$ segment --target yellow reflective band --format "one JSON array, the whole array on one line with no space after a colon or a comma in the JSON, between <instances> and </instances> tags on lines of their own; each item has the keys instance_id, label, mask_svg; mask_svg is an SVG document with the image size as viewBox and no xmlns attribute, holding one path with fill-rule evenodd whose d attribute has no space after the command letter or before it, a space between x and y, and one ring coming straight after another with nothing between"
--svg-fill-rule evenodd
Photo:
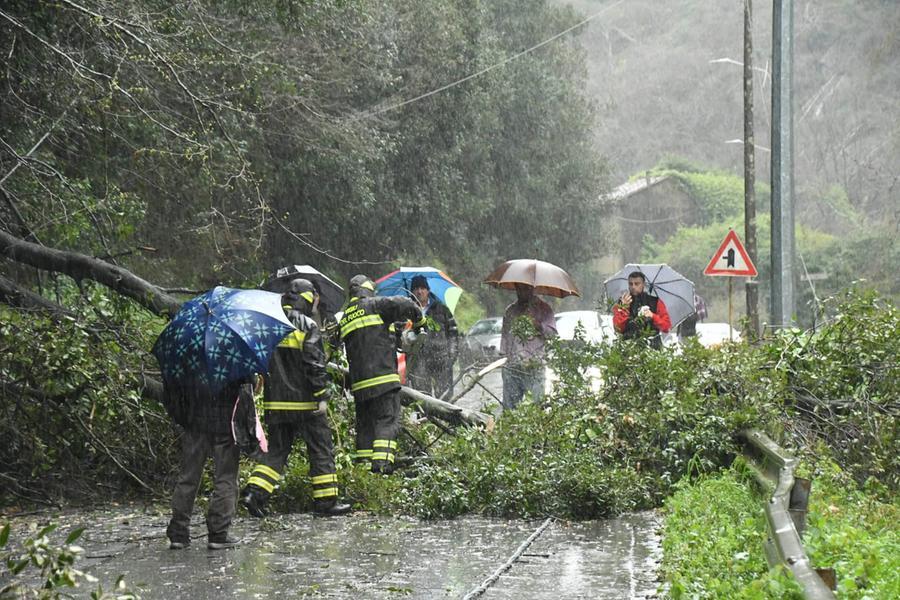
<instances>
[{"instance_id":1,"label":"yellow reflective band","mask_svg":"<svg viewBox=\"0 0 900 600\"><path fill-rule=\"evenodd\" d=\"M300 297L304 299L309 303L312 304L314 300L314 297L313 292L308 291L300 294Z\"/></svg>"},{"instance_id":2,"label":"yellow reflective band","mask_svg":"<svg viewBox=\"0 0 900 600\"><path fill-rule=\"evenodd\" d=\"M278 345L278 347L285 348L291 348L302 349L306 334L303 332L298 330L294 330L285 337Z\"/></svg>"},{"instance_id":3,"label":"yellow reflective band","mask_svg":"<svg viewBox=\"0 0 900 600\"><path fill-rule=\"evenodd\" d=\"M255 485L261 488L270 493L274 492L274 485L268 481L262 478L256 477L250 477L248 480L248 485Z\"/></svg>"},{"instance_id":4,"label":"yellow reflective band","mask_svg":"<svg viewBox=\"0 0 900 600\"><path fill-rule=\"evenodd\" d=\"M362 449L364 450L359 450L354 454L355 458L366 458L366 459L370 458L373 452L373 450L369 449Z\"/></svg>"},{"instance_id":5,"label":"yellow reflective band","mask_svg":"<svg viewBox=\"0 0 900 600\"><path fill-rule=\"evenodd\" d=\"M341 327L340 334L341 338L345 337L352 332L365 327L383 325L384 321L380 315L369 315L357 318L348 322Z\"/></svg>"},{"instance_id":6,"label":"yellow reflective band","mask_svg":"<svg viewBox=\"0 0 900 600\"><path fill-rule=\"evenodd\" d=\"M338 490L335 486L330 488L326 488L313 490L312 495L313 499L317 499L325 497L338 496Z\"/></svg>"},{"instance_id":7,"label":"yellow reflective band","mask_svg":"<svg viewBox=\"0 0 900 600\"><path fill-rule=\"evenodd\" d=\"M363 380L351 385L351 392L353 392L386 383L394 382L399 383L400 379L399 374L394 373L392 374L386 375Z\"/></svg>"},{"instance_id":8,"label":"yellow reflective band","mask_svg":"<svg viewBox=\"0 0 900 600\"><path fill-rule=\"evenodd\" d=\"M315 410L319 407L317 402L264 402L262 407L266 410L283 410L288 411L292 410L296 411L311 410Z\"/></svg>"},{"instance_id":9,"label":"yellow reflective band","mask_svg":"<svg viewBox=\"0 0 900 600\"><path fill-rule=\"evenodd\" d=\"M381 460L386 461L393 463L394 461L394 454L391 452L373 452L372 457L373 461L377 460Z\"/></svg>"},{"instance_id":10,"label":"yellow reflective band","mask_svg":"<svg viewBox=\"0 0 900 600\"><path fill-rule=\"evenodd\" d=\"M312 477L310 482L314 485L329 483L337 483L337 478L336 474L332 473L333 474L326 474Z\"/></svg>"},{"instance_id":11,"label":"yellow reflective band","mask_svg":"<svg viewBox=\"0 0 900 600\"><path fill-rule=\"evenodd\" d=\"M313 394L314 397L318 397L324 394L328 391L328 388L324 388L314 393Z\"/></svg>"},{"instance_id":12,"label":"yellow reflective band","mask_svg":"<svg viewBox=\"0 0 900 600\"><path fill-rule=\"evenodd\" d=\"M373 443L373 448L382 448L397 449L397 442L393 440L376 439Z\"/></svg>"},{"instance_id":13,"label":"yellow reflective band","mask_svg":"<svg viewBox=\"0 0 900 600\"><path fill-rule=\"evenodd\" d=\"M271 468L265 465L256 465L252 473L253 476L258 473L266 476L272 479L276 482L280 480L281 476L278 472Z\"/></svg>"}]
</instances>

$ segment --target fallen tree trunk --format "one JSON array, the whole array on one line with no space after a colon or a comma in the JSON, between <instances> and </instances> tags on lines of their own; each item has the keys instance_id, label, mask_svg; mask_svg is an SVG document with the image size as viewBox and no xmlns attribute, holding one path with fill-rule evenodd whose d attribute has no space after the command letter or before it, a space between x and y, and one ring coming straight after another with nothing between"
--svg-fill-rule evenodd
<instances>
[{"instance_id":1,"label":"fallen tree trunk","mask_svg":"<svg viewBox=\"0 0 900 600\"><path fill-rule=\"evenodd\" d=\"M480 412L462 408L436 398L432 396L405 386L401 386L400 391L401 400L404 405L420 404L427 416L438 418L453 425L478 426L483 427L490 432L494 426L493 416ZM349 376L349 370L333 362L329 362L328 367L333 370L342 373L345 378Z\"/></svg>"},{"instance_id":2,"label":"fallen tree trunk","mask_svg":"<svg viewBox=\"0 0 900 600\"><path fill-rule=\"evenodd\" d=\"M494 426L494 419L491 415L453 405L406 386L401 386L400 391L401 399L405 405L417 404L422 407L426 415L438 418L454 425L478 426L483 427L490 432Z\"/></svg>"},{"instance_id":3,"label":"fallen tree trunk","mask_svg":"<svg viewBox=\"0 0 900 600\"><path fill-rule=\"evenodd\" d=\"M128 270L99 259L75 252L69 252L47 247L20 239L0 229L0 253L10 259L39 269L61 273L69 276L78 281L89 279L99 283L122 295L130 298L157 315L174 315L181 305L181 301L163 291L158 287L137 276Z\"/></svg>"}]
</instances>

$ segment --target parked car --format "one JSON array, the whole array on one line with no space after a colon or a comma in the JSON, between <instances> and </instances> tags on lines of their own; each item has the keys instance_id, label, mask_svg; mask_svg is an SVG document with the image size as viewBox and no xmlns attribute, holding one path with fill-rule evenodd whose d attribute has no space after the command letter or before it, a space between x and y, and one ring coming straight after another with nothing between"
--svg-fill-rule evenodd
<instances>
[{"instance_id":1,"label":"parked car","mask_svg":"<svg viewBox=\"0 0 900 600\"><path fill-rule=\"evenodd\" d=\"M715 347L731 340L738 342L741 340L741 334L727 323L715 322L709 323L705 322L701 322L696 324L696 336L701 345L708 347ZM730 331L731 337L729 336Z\"/></svg>"},{"instance_id":2,"label":"parked car","mask_svg":"<svg viewBox=\"0 0 900 600\"><path fill-rule=\"evenodd\" d=\"M477 362L491 361L497 359L499 354L503 317L493 317L477 321L466 333L461 344L462 364L471 364Z\"/></svg>"},{"instance_id":3,"label":"parked car","mask_svg":"<svg viewBox=\"0 0 900 600\"><path fill-rule=\"evenodd\" d=\"M564 341L574 341L576 332L579 324L584 331L584 341L595 344L608 344L614 342L615 336L611 315L605 315L593 310L580 310L576 311L566 311L555 314L559 338ZM590 366L581 374L589 382L591 390L595 393L599 391L603 384L603 377L601 369L595 366ZM547 367L545 373L545 394L550 394L557 383L559 377L551 368Z\"/></svg>"},{"instance_id":4,"label":"parked car","mask_svg":"<svg viewBox=\"0 0 900 600\"><path fill-rule=\"evenodd\" d=\"M556 313L556 327L561 340L574 340L576 329L580 323L584 330L584 336L586 341L597 344L607 343L615 340L615 332L613 327L611 315L604 315L592 310L579 310Z\"/></svg>"}]
</instances>

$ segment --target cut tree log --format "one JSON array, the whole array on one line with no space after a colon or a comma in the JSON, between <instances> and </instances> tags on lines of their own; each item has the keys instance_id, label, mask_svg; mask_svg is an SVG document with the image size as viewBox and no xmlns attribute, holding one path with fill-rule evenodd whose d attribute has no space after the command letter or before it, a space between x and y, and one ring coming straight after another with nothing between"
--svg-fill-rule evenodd
<instances>
[{"instance_id":1,"label":"cut tree log","mask_svg":"<svg viewBox=\"0 0 900 600\"><path fill-rule=\"evenodd\" d=\"M485 428L488 432L492 431L494 426L494 419L492 415L456 406L414 389L402 385L399 391L402 403L408 406L414 404L421 406L425 414L430 417L438 418L452 425L476 426ZM344 377L349 377L349 371L344 367L329 361L328 367L338 372L343 373Z\"/></svg>"},{"instance_id":2,"label":"cut tree log","mask_svg":"<svg viewBox=\"0 0 900 600\"><path fill-rule=\"evenodd\" d=\"M406 386L401 386L400 391L401 400L405 405L418 404L429 417L436 417L453 425L480 426L490 433L494 426L494 419L491 415L453 405Z\"/></svg>"}]
</instances>

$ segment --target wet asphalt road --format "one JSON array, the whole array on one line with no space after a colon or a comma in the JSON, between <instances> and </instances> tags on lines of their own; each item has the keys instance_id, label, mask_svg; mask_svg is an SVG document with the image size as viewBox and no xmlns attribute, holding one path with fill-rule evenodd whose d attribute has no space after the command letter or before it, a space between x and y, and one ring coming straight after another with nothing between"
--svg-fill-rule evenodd
<instances>
[{"instance_id":1,"label":"wet asphalt road","mask_svg":"<svg viewBox=\"0 0 900 600\"><path fill-rule=\"evenodd\" d=\"M235 549L212 551L206 549L205 527L199 514L191 527L195 537L190 548L170 551L164 535L168 515L159 510L117 508L93 512L74 512L53 517L60 524L59 538L78 525L89 527L80 542L86 552L78 567L99 578L107 590L120 574L144 598L232 599L291 597L366 599L407 598L461 598L476 588L510 558L541 522L468 517L446 521L427 521L356 514L342 518L318 518L303 514L280 515L262 522L248 518L237 518L232 531L244 539ZM554 521L481 598L553 599L562 598L622 599L651 597L657 587L654 571L658 552L657 525L654 513L640 513L609 520L573 523ZM13 520L16 530L24 523Z\"/></svg>"}]
</instances>

